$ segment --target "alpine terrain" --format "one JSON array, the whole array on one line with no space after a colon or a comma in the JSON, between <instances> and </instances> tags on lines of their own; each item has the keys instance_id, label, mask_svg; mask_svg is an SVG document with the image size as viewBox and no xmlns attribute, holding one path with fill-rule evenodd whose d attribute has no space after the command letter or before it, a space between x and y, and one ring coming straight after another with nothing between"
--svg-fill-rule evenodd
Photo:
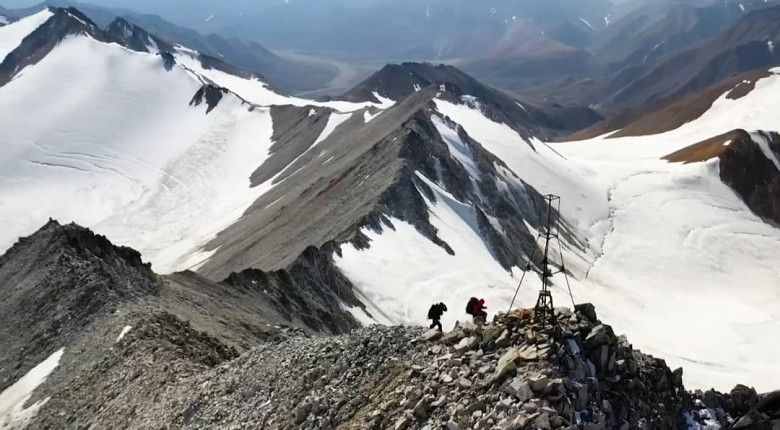
<instances>
[{"instance_id":1,"label":"alpine terrain","mask_svg":"<svg viewBox=\"0 0 780 430\"><path fill-rule=\"evenodd\" d=\"M591 1L560 16L551 5L525 9L498 45L492 20L476 15L475 31L433 46L430 33L409 53L452 48L469 57L493 45L496 61L520 64L542 44L553 54L576 51L598 75L574 81L516 94L523 85L488 84L467 73L491 63L458 62L454 65L402 61L386 65L344 93L310 101L281 92L271 76L285 74L263 62L259 43L203 36L147 15L91 13L109 19L99 24L77 8L36 6L22 11L0 8L0 335L0 429L130 428L399 429L780 429L780 385L780 265L780 73L774 48L780 6L745 1L738 18L725 13L735 5L684 6L682 16L660 6ZM427 7L434 29L452 35L472 10L433 2ZM471 297L484 300L489 316L484 322L463 312ZM636 62L647 42L665 34L663 51ZM428 309L440 302L446 305L439 331ZM549 288L555 304L542 313L536 299ZM552 32L553 36L523 45L526 32ZM409 36L405 33L386 46L396 55ZM291 0L285 13L299 15L304 2ZM371 35L382 41L392 36L381 26ZM642 33L626 41L627 21ZM310 43L338 44L342 33ZM548 206L549 196L559 196L561 205Z\"/></svg>"}]
</instances>

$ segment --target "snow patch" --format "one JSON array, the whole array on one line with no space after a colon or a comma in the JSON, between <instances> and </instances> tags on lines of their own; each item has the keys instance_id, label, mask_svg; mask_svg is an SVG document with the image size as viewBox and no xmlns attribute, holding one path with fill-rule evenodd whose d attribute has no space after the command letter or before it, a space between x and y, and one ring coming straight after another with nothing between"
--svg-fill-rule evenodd
<instances>
[{"instance_id":1,"label":"snow patch","mask_svg":"<svg viewBox=\"0 0 780 430\"><path fill-rule=\"evenodd\" d=\"M121 341L124 337L132 328L132 326L128 325L122 329L115 342L117 343Z\"/></svg>"},{"instance_id":2,"label":"snow patch","mask_svg":"<svg viewBox=\"0 0 780 430\"><path fill-rule=\"evenodd\" d=\"M767 46L770 53L774 53L774 49L775 49L773 42L770 40L768 41L767 42Z\"/></svg>"},{"instance_id":3,"label":"snow patch","mask_svg":"<svg viewBox=\"0 0 780 430\"><path fill-rule=\"evenodd\" d=\"M460 98L462 102L472 108L480 111L482 110L482 106L480 102L477 97L469 95L462 95Z\"/></svg>"},{"instance_id":4,"label":"snow patch","mask_svg":"<svg viewBox=\"0 0 780 430\"><path fill-rule=\"evenodd\" d=\"M516 101L515 104L523 109L526 113L530 115L530 114L525 106L520 103Z\"/></svg>"},{"instance_id":5,"label":"snow patch","mask_svg":"<svg viewBox=\"0 0 780 430\"><path fill-rule=\"evenodd\" d=\"M20 429L25 427L29 421L34 417L38 410L48 402L49 398L41 400L24 409L25 403L31 398L33 393L51 374L57 368L66 348L62 348L54 353L27 373L15 383L0 393L0 428L7 429Z\"/></svg>"},{"instance_id":6,"label":"snow patch","mask_svg":"<svg viewBox=\"0 0 780 430\"><path fill-rule=\"evenodd\" d=\"M740 3L739 5L739 9L740 8L742 12L745 12L746 10L744 5Z\"/></svg>"},{"instance_id":7,"label":"snow patch","mask_svg":"<svg viewBox=\"0 0 780 430\"><path fill-rule=\"evenodd\" d=\"M368 110L367 109L364 113L364 122L367 123L374 119L376 117L381 113L381 111L376 113L377 114L370 114L372 113Z\"/></svg>"},{"instance_id":8,"label":"snow patch","mask_svg":"<svg viewBox=\"0 0 780 430\"><path fill-rule=\"evenodd\" d=\"M376 91L373 91L372 94L380 103L377 107L382 110L387 109L393 106L396 102L388 98L381 95Z\"/></svg>"},{"instance_id":9,"label":"snow patch","mask_svg":"<svg viewBox=\"0 0 780 430\"><path fill-rule=\"evenodd\" d=\"M338 126L350 118L352 115L351 113L347 114L331 113L328 119L326 126L316 141L312 145L309 150L317 145L329 137L335 130Z\"/></svg>"},{"instance_id":10,"label":"snow patch","mask_svg":"<svg viewBox=\"0 0 780 430\"><path fill-rule=\"evenodd\" d=\"M588 26L590 29L595 31L595 29L588 21L581 17L579 17L579 20Z\"/></svg>"},{"instance_id":11,"label":"snow patch","mask_svg":"<svg viewBox=\"0 0 780 430\"><path fill-rule=\"evenodd\" d=\"M208 22L212 20L215 16L213 13L212 15L211 15L205 19L205 22Z\"/></svg>"}]
</instances>

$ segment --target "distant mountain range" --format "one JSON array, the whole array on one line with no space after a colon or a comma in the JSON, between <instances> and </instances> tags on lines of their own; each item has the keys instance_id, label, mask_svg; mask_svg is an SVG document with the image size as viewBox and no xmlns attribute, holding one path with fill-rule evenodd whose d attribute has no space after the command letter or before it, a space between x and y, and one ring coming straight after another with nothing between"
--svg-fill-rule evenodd
<instances>
[{"instance_id":1,"label":"distant mountain range","mask_svg":"<svg viewBox=\"0 0 780 430\"><path fill-rule=\"evenodd\" d=\"M165 40L185 46L215 58L219 58L238 67L266 76L281 90L292 93L311 91L326 87L331 80L336 77L337 71L332 67L319 63L294 61L274 54L259 43L231 37L226 38L213 33L206 36L193 30L178 26L156 15L140 14L127 9L102 7L90 4L60 0L50 0L29 8L16 10L5 10L8 16L19 18L30 15L48 7L76 7L102 28L112 23L117 17L137 25Z\"/></svg>"}]
</instances>

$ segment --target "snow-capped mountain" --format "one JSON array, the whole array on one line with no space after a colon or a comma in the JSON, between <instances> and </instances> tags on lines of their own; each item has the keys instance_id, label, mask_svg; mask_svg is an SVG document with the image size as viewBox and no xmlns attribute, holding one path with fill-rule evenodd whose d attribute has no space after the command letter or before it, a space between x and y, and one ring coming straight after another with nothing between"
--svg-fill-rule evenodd
<instances>
[{"instance_id":1,"label":"snow-capped mountain","mask_svg":"<svg viewBox=\"0 0 780 430\"><path fill-rule=\"evenodd\" d=\"M594 112L529 102L484 85L453 67L408 63L386 67L336 100L315 101L281 95L263 78L196 51L172 44L123 19L101 29L75 9L48 9L0 28L0 194L0 252L0 289L24 281L9 307L37 302L50 277L61 272L64 302L78 304L84 287L77 269L83 265L114 280L98 283L100 316L137 321L153 313L155 325L138 339L174 332L165 342L181 346L180 332L203 346L203 356L186 348L163 349L166 360L186 355L198 365L221 362L238 355L218 345L246 345L268 336L263 324L287 324L311 331L342 333L360 324L424 324L429 305L443 300L451 306L442 323L452 327L470 296L485 297L491 313L507 310L527 264L540 265L537 243L544 194L561 195L560 247L555 262L563 261L572 286L558 274L553 287L556 303L594 302L603 321L617 323L641 349L686 369L682 380L690 387L725 389L740 381L766 391L777 387L776 345L766 340L780 335L776 282L780 275L773 261L780 251L775 189L780 173L777 120L779 71L763 69L737 82L726 82L685 100L685 122L671 114L680 105L596 125L587 140L551 143L545 139L596 121ZM21 332L28 324L12 320L20 335L0 358L16 366L0 380L4 387L65 346L63 362L77 367L66 349L104 329L99 318L72 319L66 311L51 324ZM522 308L534 305L540 281L535 270L528 273L516 299ZM132 274L134 296L117 300L112 290L125 271ZM115 243L137 249L141 257L75 226L60 226L49 218L78 222ZM49 340L25 360L19 349L41 337ZM190 320L204 335L193 334L178 319ZM62 310L47 300L45 309ZM155 275L138 258L151 262Z\"/></svg>"}]
</instances>

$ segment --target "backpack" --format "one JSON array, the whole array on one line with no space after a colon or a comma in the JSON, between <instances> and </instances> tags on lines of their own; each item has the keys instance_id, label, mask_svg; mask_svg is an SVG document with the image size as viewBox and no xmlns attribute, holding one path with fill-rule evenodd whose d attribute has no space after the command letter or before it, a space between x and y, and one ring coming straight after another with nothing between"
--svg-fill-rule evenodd
<instances>
[{"instance_id":1,"label":"backpack","mask_svg":"<svg viewBox=\"0 0 780 430\"><path fill-rule=\"evenodd\" d=\"M478 303L478 299L475 297L471 297L468 302L467 305L466 309L466 313L470 315L474 315L473 312L474 306Z\"/></svg>"}]
</instances>

